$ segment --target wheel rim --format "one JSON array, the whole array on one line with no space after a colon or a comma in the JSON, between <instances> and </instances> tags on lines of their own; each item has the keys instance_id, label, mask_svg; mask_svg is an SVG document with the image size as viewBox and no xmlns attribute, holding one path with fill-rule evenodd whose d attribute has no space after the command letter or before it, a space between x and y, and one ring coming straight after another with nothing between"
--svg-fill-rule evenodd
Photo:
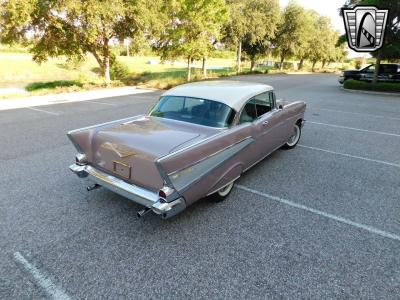
<instances>
[{"instance_id":1,"label":"wheel rim","mask_svg":"<svg viewBox=\"0 0 400 300\"><path fill-rule=\"evenodd\" d=\"M288 146L291 147L295 145L298 141L300 137L300 129L298 125L296 124L294 128L294 132L292 136L289 139L287 143Z\"/></svg>"},{"instance_id":2,"label":"wheel rim","mask_svg":"<svg viewBox=\"0 0 400 300\"><path fill-rule=\"evenodd\" d=\"M218 191L218 195L222 197L224 197L228 195L232 188L234 183L233 182L224 187L219 190Z\"/></svg>"}]
</instances>

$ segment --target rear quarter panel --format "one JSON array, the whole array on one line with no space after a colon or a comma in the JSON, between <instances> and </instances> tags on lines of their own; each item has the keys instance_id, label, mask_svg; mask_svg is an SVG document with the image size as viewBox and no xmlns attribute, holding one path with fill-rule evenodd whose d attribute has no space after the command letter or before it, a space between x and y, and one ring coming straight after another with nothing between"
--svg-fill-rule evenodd
<instances>
[{"instance_id":1,"label":"rear quarter panel","mask_svg":"<svg viewBox=\"0 0 400 300\"><path fill-rule=\"evenodd\" d=\"M189 205L213 191L235 179L239 176L249 163L252 155L250 146L252 141L250 124L243 124L243 125L224 130L209 139L191 147L186 148L165 157L161 158L158 162L163 171L171 178L176 173L182 170L188 170L197 164L205 161L209 158L217 154L224 157L209 168L211 170L204 175L200 176L193 182L186 187L178 190L185 198L187 205Z\"/></svg>"}]
</instances>

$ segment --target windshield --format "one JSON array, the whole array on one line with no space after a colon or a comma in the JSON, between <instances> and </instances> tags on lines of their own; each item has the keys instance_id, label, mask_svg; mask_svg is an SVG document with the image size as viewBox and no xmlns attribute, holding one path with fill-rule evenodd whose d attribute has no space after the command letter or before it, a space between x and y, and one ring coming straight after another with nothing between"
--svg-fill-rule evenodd
<instances>
[{"instance_id":1,"label":"windshield","mask_svg":"<svg viewBox=\"0 0 400 300\"><path fill-rule=\"evenodd\" d=\"M215 101L203 99L179 96L163 96L150 113L151 116L159 117L177 120L218 128L227 127L232 123L235 113L233 109L222 103Z\"/></svg>"}]
</instances>

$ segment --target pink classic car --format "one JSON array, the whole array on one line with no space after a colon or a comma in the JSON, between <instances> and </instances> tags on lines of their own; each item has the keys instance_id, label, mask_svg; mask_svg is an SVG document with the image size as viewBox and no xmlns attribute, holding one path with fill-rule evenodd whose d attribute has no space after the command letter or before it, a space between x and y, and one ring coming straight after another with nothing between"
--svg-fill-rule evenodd
<instances>
[{"instance_id":1,"label":"pink classic car","mask_svg":"<svg viewBox=\"0 0 400 300\"><path fill-rule=\"evenodd\" d=\"M285 103L277 101L272 87L265 84L230 81L206 81L186 84L167 90L148 114L105 123L70 131L68 136L78 151L75 163L69 168L80 177L88 177L95 183L89 190L102 186L144 206L144 209L138 212L139 217L151 211L165 218L172 217L193 203L206 197L219 201L225 198L231 191L236 180L247 170L277 149L295 147L300 138L306 106L304 102Z\"/></svg>"}]
</instances>

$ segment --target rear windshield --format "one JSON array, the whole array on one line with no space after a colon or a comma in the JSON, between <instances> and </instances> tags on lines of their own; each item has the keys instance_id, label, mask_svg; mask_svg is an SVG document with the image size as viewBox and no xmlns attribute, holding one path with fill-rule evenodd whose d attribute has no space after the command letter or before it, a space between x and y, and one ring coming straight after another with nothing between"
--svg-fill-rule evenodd
<instances>
[{"instance_id":1,"label":"rear windshield","mask_svg":"<svg viewBox=\"0 0 400 300\"><path fill-rule=\"evenodd\" d=\"M149 114L153 116L189 122L202 125L221 128L230 126L234 118L235 112L232 108L222 103L215 101L197 98L177 96L163 96Z\"/></svg>"}]
</instances>

